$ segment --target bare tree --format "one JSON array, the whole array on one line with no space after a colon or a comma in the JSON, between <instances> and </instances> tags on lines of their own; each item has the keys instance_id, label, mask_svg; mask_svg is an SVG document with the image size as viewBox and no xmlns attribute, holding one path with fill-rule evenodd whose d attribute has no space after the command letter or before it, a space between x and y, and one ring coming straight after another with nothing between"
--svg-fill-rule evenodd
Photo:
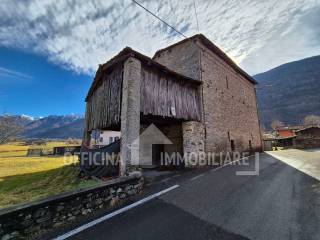
<instances>
[{"instance_id":1,"label":"bare tree","mask_svg":"<svg viewBox=\"0 0 320 240\"><path fill-rule=\"evenodd\" d=\"M19 124L16 121L13 117L9 116L0 116L0 144L3 144L8 142L17 137L18 137L19 133L23 130L23 127Z\"/></svg>"},{"instance_id":2,"label":"bare tree","mask_svg":"<svg viewBox=\"0 0 320 240\"><path fill-rule=\"evenodd\" d=\"M304 120L304 124L307 125L320 125L320 116L314 115L309 115L305 117Z\"/></svg>"},{"instance_id":3,"label":"bare tree","mask_svg":"<svg viewBox=\"0 0 320 240\"><path fill-rule=\"evenodd\" d=\"M278 120L274 120L273 122L272 120L271 126L273 130L279 127L283 127L285 124L282 122Z\"/></svg>"}]
</instances>

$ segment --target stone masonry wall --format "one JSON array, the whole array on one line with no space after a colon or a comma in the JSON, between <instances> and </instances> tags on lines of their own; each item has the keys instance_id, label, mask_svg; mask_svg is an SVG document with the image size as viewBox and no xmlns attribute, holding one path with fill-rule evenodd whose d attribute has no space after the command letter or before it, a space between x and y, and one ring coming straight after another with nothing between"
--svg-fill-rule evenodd
<instances>
[{"instance_id":1,"label":"stone masonry wall","mask_svg":"<svg viewBox=\"0 0 320 240\"><path fill-rule=\"evenodd\" d=\"M261 140L256 98L255 86L237 72L217 56L199 43L201 50L201 63L203 87L204 115L204 120L206 127L206 151L210 152L231 151L231 140L234 140L235 151L245 151L249 150L249 140L253 149L261 150Z\"/></svg>"},{"instance_id":2,"label":"stone masonry wall","mask_svg":"<svg viewBox=\"0 0 320 240\"><path fill-rule=\"evenodd\" d=\"M155 56L155 60L165 65L169 68L191 77L202 80L203 84L199 89L201 92L203 105L202 106L202 121L205 125L205 151L210 152L231 151L231 140L233 140L237 151L245 151L249 149L249 140L251 143L252 149L261 150L261 140L257 108L255 86L237 72L229 65L202 44L198 39L197 42L189 41L177 45L163 52L159 55Z\"/></svg>"},{"instance_id":3,"label":"stone masonry wall","mask_svg":"<svg viewBox=\"0 0 320 240\"><path fill-rule=\"evenodd\" d=\"M196 79L200 79L200 64L199 66L200 58L199 49L195 43L191 41L187 41L172 48L162 52L154 57L154 60L167 67L177 72L189 77Z\"/></svg>"},{"instance_id":4,"label":"stone masonry wall","mask_svg":"<svg viewBox=\"0 0 320 240\"><path fill-rule=\"evenodd\" d=\"M191 167L199 165L204 165L206 160L206 158L204 154L205 153L204 138L204 126L202 123L194 121L189 121L187 122L183 122L182 126L183 132L183 145L185 160L185 166L187 167Z\"/></svg>"},{"instance_id":5,"label":"stone masonry wall","mask_svg":"<svg viewBox=\"0 0 320 240\"><path fill-rule=\"evenodd\" d=\"M173 153L178 152L182 154L183 152L183 143L182 128L181 123L176 123L178 124L175 124L163 127L160 127L160 129L170 140L173 144L170 144L164 145L164 151L168 153L169 154Z\"/></svg>"},{"instance_id":6,"label":"stone masonry wall","mask_svg":"<svg viewBox=\"0 0 320 240\"><path fill-rule=\"evenodd\" d=\"M41 201L35 202L24 206L20 206L2 210L0 212L0 240L15 239L32 239L42 233L55 227L67 224L84 215L90 214L99 209L111 209L115 206L127 200L128 198L141 192L143 185L143 180L140 173L133 174L128 177L122 177L108 182L102 185L79 191L75 191L70 193L57 196Z\"/></svg>"}]
</instances>

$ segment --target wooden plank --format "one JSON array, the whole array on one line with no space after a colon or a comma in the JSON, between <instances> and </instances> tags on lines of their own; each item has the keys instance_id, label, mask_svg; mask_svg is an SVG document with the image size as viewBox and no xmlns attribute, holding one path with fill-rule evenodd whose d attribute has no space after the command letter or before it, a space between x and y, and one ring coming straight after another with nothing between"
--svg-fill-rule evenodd
<instances>
[{"instance_id":1,"label":"wooden plank","mask_svg":"<svg viewBox=\"0 0 320 240\"><path fill-rule=\"evenodd\" d=\"M140 92L141 90L141 96L140 100L141 104L141 112L145 115L152 115L166 117L170 117L185 120L195 120L200 121L199 96L198 86L177 78L171 75L166 74L152 67L143 65L142 68L142 75L143 77ZM175 108L176 116L172 116L171 111L172 106Z\"/></svg>"}]
</instances>

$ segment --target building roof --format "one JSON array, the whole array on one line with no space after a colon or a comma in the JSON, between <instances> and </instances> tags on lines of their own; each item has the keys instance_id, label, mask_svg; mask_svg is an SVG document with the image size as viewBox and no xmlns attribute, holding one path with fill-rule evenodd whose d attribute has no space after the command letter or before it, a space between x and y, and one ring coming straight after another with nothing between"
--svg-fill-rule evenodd
<instances>
[{"instance_id":1,"label":"building roof","mask_svg":"<svg viewBox=\"0 0 320 240\"><path fill-rule=\"evenodd\" d=\"M252 83L257 85L257 81L254 79L237 65L238 64L234 63L232 59L212 42L202 34L197 34L193 36L185 39L167 47L163 49L158 50L155 54L153 58L154 58L162 52L174 47L178 45L195 39L199 39L202 43L204 45L214 53L217 55L237 72Z\"/></svg>"},{"instance_id":2,"label":"building roof","mask_svg":"<svg viewBox=\"0 0 320 240\"><path fill-rule=\"evenodd\" d=\"M300 125L296 125L292 126L285 126L277 127L273 130L277 131L292 130L299 130L305 127L306 126Z\"/></svg>"},{"instance_id":3,"label":"building roof","mask_svg":"<svg viewBox=\"0 0 320 240\"><path fill-rule=\"evenodd\" d=\"M316 125L312 125L310 126L306 126L303 128L298 130L297 132L301 132L306 130L314 128L315 129L320 129L320 126Z\"/></svg>"},{"instance_id":4,"label":"building roof","mask_svg":"<svg viewBox=\"0 0 320 240\"><path fill-rule=\"evenodd\" d=\"M285 126L277 127L273 130L276 131L280 131L289 130L300 131L314 127L319 129L320 125L294 125L292 126Z\"/></svg>"},{"instance_id":5,"label":"building roof","mask_svg":"<svg viewBox=\"0 0 320 240\"><path fill-rule=\"evenodd\" d=\"M292 135L294 136L279 137L276 137L276 140L278 140L291 139L296 138L296 135Z\"/></svg>"},{"instance_id":6,"label":"building roof","mask_svg":"<svg viewBox=\"0 0 320 240\"><path fill-rule=\"evenodd\" d=\"M263 140L268 141L275 140L276 138L273 134L265 133L263 135Z\"/></svg>"},{"instance_id":7,"label":"building roof","mask_svg":"<svg viewBox=\"0 0 320 240\"><path fill-rule=\"evenodd\" d=\"M179 79L183 79L183 80L193 84L199 85L203 83L202 82L198 80L188 77L174 71L146 56L134 50L129 47L126 47L115 56L105 63L99 66L92 84L90 88L86 97L86 101L87 101L89 97L90 97L97 87L102 78L101 77L103 72L107 71L112 69L119 64L121 64L125 61L130 57L138 58L141 62L154 67L158 69L163 72L173 76Z\"/></svg>"}]
</instances>

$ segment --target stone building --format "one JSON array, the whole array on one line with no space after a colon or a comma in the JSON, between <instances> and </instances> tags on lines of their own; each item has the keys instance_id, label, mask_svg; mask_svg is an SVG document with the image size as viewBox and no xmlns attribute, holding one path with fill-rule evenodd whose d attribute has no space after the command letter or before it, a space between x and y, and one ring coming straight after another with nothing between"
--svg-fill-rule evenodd
<instances>
[{"instance_id":1,"label":"stone building","mask_svg":"<svg viewBox=\"0 0 320 240\"><path fill-rule=\"evenodd\" d=\"M241 69L224 53L203 35L199 34L179 42L164 49L157 51L153 59L143 55L127 47L115 57L99 67L86 99L87 102L84 141L85 146L90 143L90 133L94 130L106 130L121 131L121 172L125 173L137 156L143 157L144 146L133 145L140 133L152 123L166 135L173 144L156 144L152 147L153 153L151 158L158 158L160 152L171 153L177 152L192 158L206 157L205 153L256 150L261 150L261 140L255 88L256 81ZM160 162L152 159L152 164Z\"/></svg>"},{"instance_id":2,"label":"stone building","mask_svg":"<svg viewBox=\"0 0 320 240\"><path fill-rule=\"evenodd\" d=\"M203 82L199 88L201 98L202 118L200 122L191 124L198 128L203 128L203 136L198 136L205 141L205 151L215 152L228 150L229 151L237 150L242 151L252 148L257 149L261 149L261 142L260 127L257 106L255 85L256 81L234 63L229 57L202 34L198 34L161 50L157 51L153 59L175 71Z\"/></svg>"},{"instance_id":3,"label":"stone building","mask_svg":"<svg viewBox=\"0 0 320 240\"><path fill-rule=\"evenodd\" d=\"M302 149L315 148L320 148L320 126L315 125L315 126L306 127L297 131L296 134L295 138L293 140L293 147Z\"/></svg>"},{"instance_id":4,"label":"stone building","mask_svg":"<svg viewBox=\"0 0 320 240\"><path fill-rule=\"evenodd\" d=\"M264 138L264 145L267 146L264 150L272 150L272 147L279 148L296 148L301 149L316 148L320 148L320 126L316 124L314 125L305 125L285 126L276 128L272 133L272 138ZM269 147L271 143L271 148Z\"/></svg>"}]
</instances>

